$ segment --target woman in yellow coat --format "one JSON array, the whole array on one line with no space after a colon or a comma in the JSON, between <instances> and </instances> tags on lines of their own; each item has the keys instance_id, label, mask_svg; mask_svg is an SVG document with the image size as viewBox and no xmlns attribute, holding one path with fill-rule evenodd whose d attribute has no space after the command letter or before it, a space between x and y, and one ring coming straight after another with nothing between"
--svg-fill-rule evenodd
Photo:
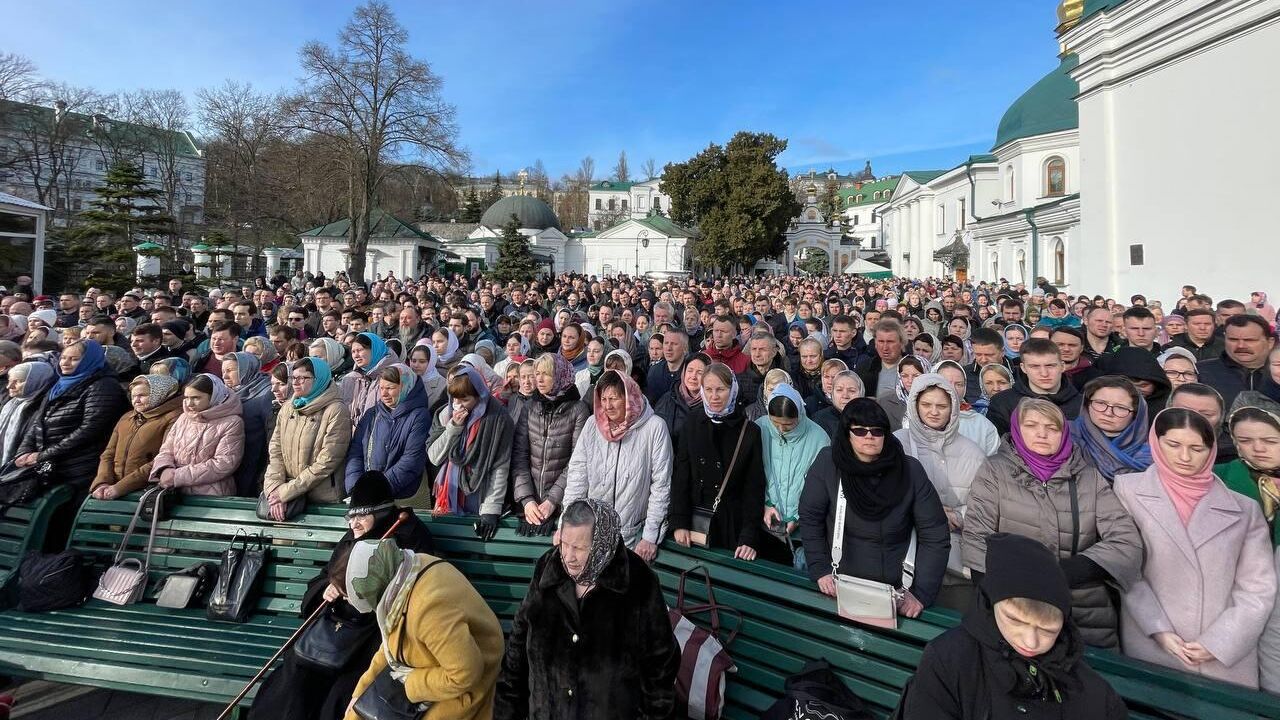
<instances>
[{"instance_id":1,"label":"woman in yellow coat","mask_svg":"<svg viewBox=\"0 0 1280 720\"><path fill-rule=\"evenodd\" d=\"M362 720L356 709L360 697L384 671L403 685L408 701L424 704L424 720L488 720L493 714L494 691L504 649L502 628L496 616L469 582L455 567L433 556L399 549L393 540L357 542L350 553L346 573L346 600L361 612L375 612L384 642L358 683L344 720Z\"/></svg>"}]
</instances>

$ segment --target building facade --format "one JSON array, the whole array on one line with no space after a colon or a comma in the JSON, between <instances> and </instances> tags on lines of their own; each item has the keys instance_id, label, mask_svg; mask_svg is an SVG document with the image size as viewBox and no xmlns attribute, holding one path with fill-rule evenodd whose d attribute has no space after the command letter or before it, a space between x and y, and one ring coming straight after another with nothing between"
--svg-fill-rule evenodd
<instances>
[{"instance_id":1,"label":"building facade","mask_svg":"<svg viewBox=\"0 0 1280 720\"><path fill-rule=\"evenodd\" d=\"M659 191L660 179L653 179L641 182L624 182L609 180L592 183L588 193L588 225L592 232L599 232L628 219L641 219L653 214L668 214L670 210L670 197Z\"/></svg>"}]
</instances>

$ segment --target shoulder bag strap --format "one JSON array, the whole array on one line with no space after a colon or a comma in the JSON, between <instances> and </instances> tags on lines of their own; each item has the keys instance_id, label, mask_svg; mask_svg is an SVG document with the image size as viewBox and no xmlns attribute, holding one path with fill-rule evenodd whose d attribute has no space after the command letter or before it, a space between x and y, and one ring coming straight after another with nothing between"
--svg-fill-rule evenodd
<instances>
[{"instance_id":1,"label":"shoulder bag strap","mask_svg":"<svg viewBox=\"0 0 1280 720\"><path fill-rule=\"evenodd\" d=\"M397 645L396 656L396 661L402 665L406 664L403 657L403 650L404 636L406 632L408 609L409 603L405 602L405 607L400 626L400 634ZM426 572L436 565L443 562L443 559L436 559L430 563L418 573L410 587L413 588Z\"/></svg>"},{"instance_id":2,"label":"shoulder bag strap","mask_svg":"<svg viewBox=\"0 0 1280 720\"><path fill-rule=\"evenodd\" d=\"M113 564L119 564L122 560L129 542L138 522L147 496L152 491L149 488L139 499L128 527L122 539L119 547L113 559Z\"/></svg>"},{"instance_id":3,"label":"shoulder bag strap","mask_svg":"<svg viewBox=\"0 0 1280 720\"><path fill-rule=\"evenodd\" d=\"M838 493L835 524L833 532L831 555L832 559L832 575L839 575L839 566L842 559L842 550L847 504L842 484L837 479Z\"/></svg>"},{"instance_id":4,"label":"shoulder bag strap","mask_svg":"<svg viewBox=\"0 0 1280 720\"><path fill-rule=\"evenodd\" d=\"M146 492L155 494L150 530L144 558L142 570L144 577L149 571L150 558L152 553L156 535L157 527L160 521L160 504L167 489L156 485ZM140 500L139 507L143 504Z\"/></svg>"},{"instance_id":5,"label":"shoulder bag strap","mask_svg":"<svg viewBox=\"0 0 1280 720\"><path fill-rule=\"evenodd\" d=\"M1070 495L1072 522L1072 540L1071 555L1075 557L1079 552L1080 528L1080 520L1079 503L1077 482L1074 477L1068 481Z\"/></svg>"},{"instance_id":6,"label":"shoulder bag strap","mask_svg":"<svg viewBox=\"0 0 1280 720\"><path fill-rule=\"evenodd\" d=\"M718 509L721 499L726 488L739 455L745 435L748 424L753 424L746 420L744 415L740 433L733 454L722 479L711 509L713 516Z\"/></svg>"}]
</instances>

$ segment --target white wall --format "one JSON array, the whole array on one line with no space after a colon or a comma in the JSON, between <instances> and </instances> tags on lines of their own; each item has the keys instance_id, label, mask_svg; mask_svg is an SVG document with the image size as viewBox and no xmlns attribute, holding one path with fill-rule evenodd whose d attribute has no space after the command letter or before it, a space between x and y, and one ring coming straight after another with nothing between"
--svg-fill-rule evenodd
<instances>
[{"instance_id":1,"label":"white wall","mask_svg":"<svg viewBox=\"0 0 1280 720\"><path fill-rule=\"evenodd\" d=\"M1264 1L1158 3L1154 0L1131 0L1105 15L1094 17L1066 38L1080 48L1081 66L1074 74L1081 84L1082 231L1090 246L1082 267L1090 289L1116 297L1139 293L1172 302L1182 284L1191 283L1217 300L1228 297L1243 299L1253 290L1278 290L1274 259L1277 242L1276 200L1280 195L1280 143L1276 140L1280 93L1269 69L1280 67L1280 22L1265 19L1275 4ZM1164 32L1164 47L1145 50L1139 40ZM1134 243L1143 245L1144 265L1130 265L1130 248Z\"/></svg>"}]
</instances>

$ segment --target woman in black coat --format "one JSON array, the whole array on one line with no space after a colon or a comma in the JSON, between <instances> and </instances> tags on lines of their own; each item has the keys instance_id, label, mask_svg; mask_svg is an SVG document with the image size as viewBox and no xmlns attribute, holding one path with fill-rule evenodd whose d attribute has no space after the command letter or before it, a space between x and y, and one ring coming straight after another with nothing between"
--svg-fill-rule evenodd
<instances>
[{"instance_id":1,"label":"woman in black coat","mask_svg":"<svg viewBox=\"0 0 1280 720\"><path fill-rule=\"evenodd\" d=\"M703 375L713 361L704 353L697 353L687 358L679 374L679 380L670 390L659 398L654 408L654 413L663 420L667 427L673 450L677 447L677 443L692 409L700 407L702 402L701 383Z\"/></svg>"},{"instance_id":2,"label":"woman in black coat","mask_svg":"<svg viewBox=\"0 0 1280 720\"><path fill-rule=\"evenodd\" d=\"M898 605L898 613L913 618L934 602L945 572L950 548L949 526L940 498L919 461L906 455L899 441L890 431L889 417L875 400L858 397L844 406L839 430L830 447L820 450L807 474L799 506L800 526L810 575L824 594L835 597L836 587L832 571L832 550L839 493L843 490L847 505L839 573L900 587L913 530L917 540L913 583Z\"/></svg>"},{"instance_id":3,"label":"woman in black coat","mask_svg":"<svg viewBox=\"0 0 1280 720\"><path fill-rule=\"evenodd\" d=\"M738 385L736 376L722 363L712 363L702 377L702 407L692 408L676 445L668 517L675 541L686 547L696 540L690 532L696 529L695 514L711 514L705 546L733 551L736 558L754 561L762 545L763 519L766 484L759 427L748 420L744 411L737 403Z\"/></svg>"},{"instance_id":4,"label":"woman in black coat","mask_svg":"<svg viewBox=\"0 0 1280 720\"><path fill-rule=\"evenodd\" d=\"M58 378L45 396L30 431L19 445L15 462L20 468L51 463L48 476L53 483L71 485L83 494L96 474L98 464L116 423L129 407L129 402L115 374L106 364L105 351L95 340L81 340L63 349L58 362Z\"/></svg>"},{"instance_id":5,"label":"woman in black coat","mask_svg":"<svg viewBox=\"0 0 1280 720\"><path fill-rule=\"evenodd\" d=\"M400 517L390 485L382 472L370 471L363 474L353 487L347 517L349 530L336 545L329 561L319 574L311 580L302 600L300 617L309 617L323 600L331 600L331 606L319 622L324 623L332 619L349 625L367 628L363 645L353 652L348 663L339 670L320 669L299 659L296 643L285 655L283 665L266 677L255 698L248 717L252 720L339 720L343 717L357 683L382 641L373 613L361 614L344 599L346 565L351 548L361 539L381 539ZM433 554L433 543L428 528L410 511L409 518L391 535L399 548Z\"/></svg>"},{"instance_id":6,"label":"woman in black coat","mask_svg":"<svg viewBox=\"0 0 1280 720\"><path fill-rule=\"evenodd\" d=\"M571 502L562 514L559 543L539 559L532 582L514 620L498 677L493 716L495 720L552 720L608 718L612 720L645 720L675 717L675 682L680 660L661 586L647 563L623 544L617 513L604 501L588 499Z\"/></svg>"},{"instance_id":7,"label":"woman in black coat","mask_svg":"<svg viewBox=\"0 0 1280 720\"><path fill-rule=\"evenodd\" d=\"M1081 718L1092 720L1122 720L1129 715L1119 695L1083 661L1084 645L1071 618L1071 592L1056 556L1038 541L1019 535L997 533L987 538L987 567L992 569L981 582L976 600L960 625L932 640L926 647L915 674L903 692L897 716L909 720L1005 720Z\"/></svg>"}]
</instances>

